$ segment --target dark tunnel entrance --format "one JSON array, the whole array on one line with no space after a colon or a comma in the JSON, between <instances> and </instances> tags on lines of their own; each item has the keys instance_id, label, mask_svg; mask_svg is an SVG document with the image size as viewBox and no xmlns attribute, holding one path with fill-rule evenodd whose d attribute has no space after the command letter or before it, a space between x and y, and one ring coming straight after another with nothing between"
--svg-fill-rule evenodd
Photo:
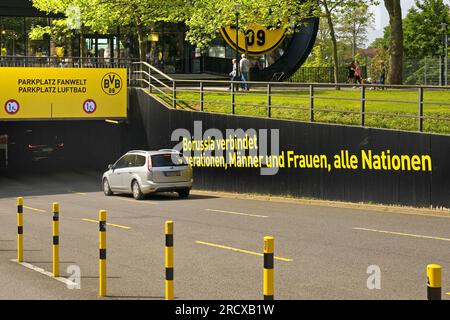
<instances>
[{"instance_id":1,"label":"dark tunnel entrance","mask_svg":"<svg viewBox=\"0 0 450 320\"><path fill-rule=\"evenodd\" d=\"M124 124L116 124L103 121L18 121L16 122L0 122L0 167L2 171L7 172L52 171L67 170L71 171L96 170L106 169L108 164L113 162L122 154L124 134L126 128Z\"/></svg>"}]
</instances>

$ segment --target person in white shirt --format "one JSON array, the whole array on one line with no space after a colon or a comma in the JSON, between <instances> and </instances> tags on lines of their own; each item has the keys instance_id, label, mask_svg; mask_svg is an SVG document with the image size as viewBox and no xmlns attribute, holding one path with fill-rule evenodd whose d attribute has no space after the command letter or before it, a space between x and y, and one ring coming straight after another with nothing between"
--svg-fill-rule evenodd
<instances>
[{"instance_id":1,"label":"person in white shirt","mask_svg":"<svg viewBox=\"0 0 450 320\"><path fill-rule=\"evenodd\" d=\"M247 91L249 90L249 86L247 82L249 80L250 62L246 57L245 53L241 55L242 59L240 61L240 65L241 81L243 82L241 86L243 90Z\"/></svg>"},{"instance_id":2,"label":"person in white shirt","mask_svg":"<svg viewBox=\"0 0 450 320\"><path fill-rule=\"evenodd\" d=\"M237 61L236 59L232 59L232 70L229 74L231 82L232 81L239 81L237 70ZM236 83L234 83L234 90L237 91L238 91L238 84ZM233 86L233 84L232 84L229 89L231 90Z\"/></svg>"}]
</instances>

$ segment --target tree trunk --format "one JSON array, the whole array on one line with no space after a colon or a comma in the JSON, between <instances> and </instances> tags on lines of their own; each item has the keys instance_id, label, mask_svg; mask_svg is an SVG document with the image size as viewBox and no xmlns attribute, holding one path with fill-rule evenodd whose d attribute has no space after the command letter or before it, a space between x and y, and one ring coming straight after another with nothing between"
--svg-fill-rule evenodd
<instances>
[{"instance_id":1,"label":"tree trunk","mask_svg":"<svg viewBox=\"0 0 450 320\"><path fill-rule=\"evenodd\" d=\"M73 36L69 37L67 44L67 62L70 64L72 64L73 52L73 45L72 47L73 40Z\"/></svg>"},{"instance_id":2,"label":"tree trunk","mask_svg":"<svg viewBox=\"0 0 450 320\"><path fill-rule=\"evenodd\" d=\"M50 34L50 49L49 56L51 57L55 57L56 55L56 37L54 33L52 31ZM52 20L50 18L50 25Z\"/></svg>"},{"instance_id":3,"label":"tree trunk","mask_svg":"<svg viewBox=\"0 0 450 320\"><path fill-rule=\"evenodd\" d=\"M389 49L390 58L389 59L389 70L387 80L388 84L394 84L398 85L402 84L403 68L403 56L404 54L403 37L402 16L400 0L384 0L385 6L389 14L389 19L391 30L390 42Z\"/></svg>"},{"instance_id":4,"label":"tree trunk","mask_svg":"<svg viewBox=\"0 0 450 320\"><path fill-rule=\"evenodd\" d=\"M84 35L83 31L84 32L83 28L81 28L80 33L80 39L79 46L80 44L79 50L79 54L80 58L84 57L85 55L85 48Z\"/></svg>"},{"instance_id":5,"label":"tree trunk","mask_svg":"<svg viewBox=\"0 0 450 320\"><path fill-rule=\"evenodd\" d=\"M138 38L139 48L139 55L140 61L146 61L146 41L142 25L142 23L138 17L136 19L136 26Z\"/></svg>"},{"instance_id":6,"label":"tree trunk","mask_svg":"<svg viewBox=\"0 0 450 320\"><path fill-rule=\"evenodd\" d=\"M149 61L146 61L150 64L154 66L157 66L158 61L157 42L152 39L150 43L150 45L148 49L149 51ZM155 33L155 27L153 24L150 29L150 33Z\"/></svg>"},{"instance_id":7,"label":"tree trunk","mask_svg":"<svg viewBox=\"0 0 450 320\"><path fill-rule=\"evenodd\" d=\"M354 22L352 28L352 56L353 60L356 60L357 40L356 24Z\"/></svg>"},{"instance_id":8,"label":"tree trunk","mask_svg":"<svg viewBox=\"0 0 450 320\"><path fill-rule=\"evenodd\" d=\"M323 3L330 33L330 35L332 43L333 57L334 81L337 85L339 82L339 64L338 53L336 36L333 22L330 10L326 1L323 1ZM338 86L337 89L339 89Z\"/></svg>"}]
</instances>

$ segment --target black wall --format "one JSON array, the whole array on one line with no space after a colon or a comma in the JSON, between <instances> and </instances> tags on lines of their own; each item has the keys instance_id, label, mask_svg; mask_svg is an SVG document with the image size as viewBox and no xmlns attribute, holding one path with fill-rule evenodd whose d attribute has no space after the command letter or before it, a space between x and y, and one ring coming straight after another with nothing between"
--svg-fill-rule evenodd
<instances>
[{"instance_id":1,"label":"black wall","mask_svg":"<svg viewBox=\"0 0 450 320\"><path fill-rule=\"evenodd\" d=\"M168 109L140 90L132 90L130 94L130 130L129 141L133 142L132 148L156 149L173 147L176 143L170 141L172 131L178 128L185 128L193 132L193 123L197 120L203 122L203 130L214 128L220 129L225 135L225 129L280 129L280 150L293 150L297 153L310 154L327 154L329 159L344 148L355 154L359 154L361 150L371 150L375 153L390 149L392 154L430 155L433 162L433 172L428 172L341 170L302 169L282 168L275 176L261 176L259 169L233 168L226 171L221 168L194 168L195 188L202 189L309 197L320 199L405 205L425 207L434 206L450 207L450 137L437 135L346 126L311 123L185 111Z\"/></svg>"},{"instance_id":2,"label":"black wall","mask_svg":"<svg viewBox=\"0 0 450 320\"><path fill-rule=\"evenodd\" d=\"M114 162L121 154L127 146L127 132L124 125L109 124L104 121L18 121L16 122L0 122L0 134L8 134L9 138L8 152L9 158L9 171L64 170L102 170L107 168L107 164ZM32 144L46 144L53 140L57 135L59 143L65 144L60 152L51 154L49 158L37 161L32 159L33 155L27 145Z\"/></svg>"}]
</instances>

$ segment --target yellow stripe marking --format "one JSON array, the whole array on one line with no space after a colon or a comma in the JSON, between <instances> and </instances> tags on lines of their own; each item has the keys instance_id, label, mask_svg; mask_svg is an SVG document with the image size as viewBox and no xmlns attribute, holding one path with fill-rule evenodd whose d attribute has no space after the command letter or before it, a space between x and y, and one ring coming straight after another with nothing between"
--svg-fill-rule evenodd
<instances>
[{"instance_id":1,"label":"yellow stripe marking","mask_svg":"<svg viewBox=\"0 0 450 320\"><path fill-rule=\"evenodd\" d=\"M121 225L109 223L105 223L109 226L117 227L120 228L128 230L132 228L130 227L129 227ZM99 221L97 220L95 220L83 218L84 219L80 219L83 221L95 223L99 223Z\"/></svg>"},{"instance_id":2,"label":"yellow stripe marking","mask_svg":"<svg viewBox=\"0 0 450 320\"><path fill-rule=\"evenodd\" d=\"M201 241L196 241L195 243L223 249L229 250L237 252L249 254L263 257L263 254L261 253L254 252L237 248L235 248L227 246L215 244ZM274 257L274 259L287 262L291 262L294 260L292 259L280 257Z\"/></svg>"},{"instance_id":3,"label":"yellow stripe marking","mask_svg":"<svg viewBox=\"0 0 450 320\"><path fill-rule=\"evenodd\" d=\"M446 241L450 241L450 239L448 238L438 237L421 235L404 233L388 231L371 229L355 227L354 230L358 230L375 232L380 233L395 235L406 236L418 238L427 239L437 240Z\"/></svg>"},{"instance_id":4,"label":"yellow stripe marking","mask_svg":"<svg viewBox=\"0 0 450 320\"><path fill-rule=\"evenodd\" d=\"M23 206L23 208L38 212L44 213L48 212L45 210L39 209L27 206Z\"/></svg>"},{"instance_id":5,"label":"yellow stripe marking","mask_svg":"<svg viewBox=\"0 0 450 320\"><path fill-rule=\"evenodd\" d=\"M249 214L237 212L221 210L213 209L205 209L206 211L217 212L230 214L237 215L247 216L261 218L268 218L268 216L261 215Z\"/></svg>"}]
</instances>

